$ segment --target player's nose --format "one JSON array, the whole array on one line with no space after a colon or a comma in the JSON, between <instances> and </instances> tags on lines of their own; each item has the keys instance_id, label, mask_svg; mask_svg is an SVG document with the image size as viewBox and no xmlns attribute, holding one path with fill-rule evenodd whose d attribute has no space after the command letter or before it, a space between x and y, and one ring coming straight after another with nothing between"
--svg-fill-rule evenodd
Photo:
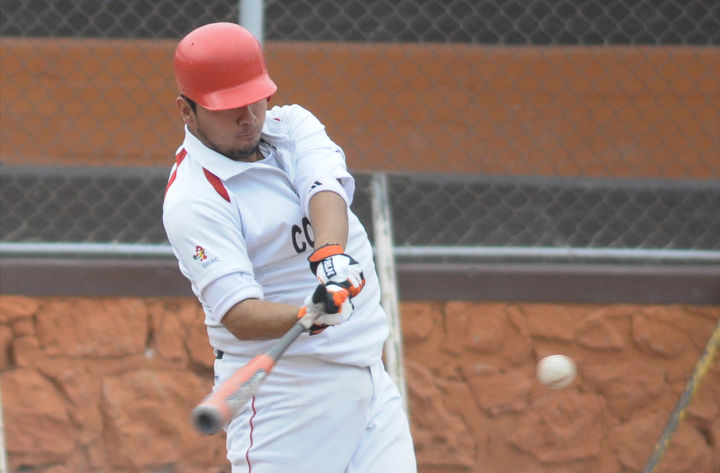
<instances>
[{"instance_id":1,"label":"player's nose","mask_svg":"<svg viewBox=\"0 0 720 473\"><path fill-rule=\"evenodd\" d=\"M248 106L244 106L236 109L235 108L236 122L240 125L252 122L254 118L252 112Z\"/></svg>"}]
</instances>

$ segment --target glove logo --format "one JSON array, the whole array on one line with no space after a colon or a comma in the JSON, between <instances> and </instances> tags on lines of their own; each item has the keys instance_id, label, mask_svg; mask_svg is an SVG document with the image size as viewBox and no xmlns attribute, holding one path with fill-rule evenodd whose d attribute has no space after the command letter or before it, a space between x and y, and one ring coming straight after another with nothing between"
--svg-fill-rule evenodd
<instances>
[{"instance_id":1,"label":"glove logo","mask_svg":"<svg viewBox=\"0 0 720 473\"><path fill-rule=\"evenodd\" d=\"M329 258L322 261L323 270L326 276L326 277L331 278L337 275L332 259Z\"/></svg>"}]
</instances>

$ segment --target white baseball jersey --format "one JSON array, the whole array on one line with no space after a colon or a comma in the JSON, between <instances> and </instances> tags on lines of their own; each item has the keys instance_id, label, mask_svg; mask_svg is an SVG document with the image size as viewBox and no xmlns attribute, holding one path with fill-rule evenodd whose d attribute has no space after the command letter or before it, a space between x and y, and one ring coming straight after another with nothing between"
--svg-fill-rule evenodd
<instances>
[{"instance_id":1,"label":"white baseball jersey","mask_svg":"<svg viewBox=\"0 0 720 473\"><path fill-rule=\"evenodd\" d=\"M354 180L346 169L344 153L327 135L323 125L308 111L297 105L274 107L267 112L260 148L266 159L256 162L234 161L208 148L186 129L184 142L178 150L168 183L163 208L163 222L182 274L189 279L193 291L203 305L210 344L215 348L236 355L253 357L272 346L273 340L255 341L239 340L221 324L227 308L250 297L300 306L318 283L309 269L307 257L313 250L313 234L307 214L309 198L319 191L330 190L339 193L348 203L349 236L345 251L361 264L366 281L365 289L352 300L354 308L349 320L313 336L304 334L289 348L284 357L308 355L334 362L367 367L380 360L383 344L388 334L386 316L380 305L380 289L373 261L372 250L363 226L349 208L354 192ZM218 287L233 289L218 296ZM232 285L220 283L231 277Z\"/></svg>"}]
</instances>

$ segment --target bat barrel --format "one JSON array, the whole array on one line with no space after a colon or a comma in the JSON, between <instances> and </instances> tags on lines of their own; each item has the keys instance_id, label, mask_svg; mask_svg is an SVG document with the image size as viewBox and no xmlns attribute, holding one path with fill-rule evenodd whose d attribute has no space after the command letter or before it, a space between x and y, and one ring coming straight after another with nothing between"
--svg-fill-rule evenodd
<instances>
[{"instance_id":1,"label":"bat barrel","mask_svg":"<svg viewBox=\"0 0 720 473\"><path fill-rule=\"evenodd\" d=\"M221 412L217 406L205 404L200 404L193 409L191 413L191 422L198 431L206 435L213 435L223 428L225 421Z\"/></svg>"},{"instance_id":2,"label":"bat barrel","mask_svg":"<svg viewBox=\"0 0 720 473\"><path fill-rule=\"evenodd\" d=\"M240 413L274 365L277 360L294 340L307 328L304 321L299 321L265 353L258 355L215 388L211 394L192 410L190 417L191 422L198 431L207 435L215 434L231 421L234 416Z\"/></svg>"}]
</instances>

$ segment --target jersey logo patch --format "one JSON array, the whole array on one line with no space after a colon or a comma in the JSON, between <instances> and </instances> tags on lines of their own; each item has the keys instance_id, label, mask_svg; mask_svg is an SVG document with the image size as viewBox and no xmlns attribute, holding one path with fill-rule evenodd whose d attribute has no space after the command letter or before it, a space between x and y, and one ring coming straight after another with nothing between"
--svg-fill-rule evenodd
<instances>
[{"instance_id":1,"label":"jersey logo patch","mask_svg":"<svg viewBox=\"0 0 720 473\"><path fill-rule=\"evenodd\" d=\"M193 259L201 263L203 269L204 269L217 262L221 259L218 257L209 258L207 253L205 249L201 246L197 245L195 249L195 253L193 255Z\"/></svg>"},{"instance_id":2,"label":"jersey logo patch","mask_svg":"<svg viewBox=\"0 0 720 473\"><path fill-rule=\"evenodd\" d=\"M193 259L199 261L203 262L203 261L207 260L207 255L205 249L201 246L197 245L199 246L196 246L195 252L193 256Z\"/></svg>"}]
</instances>

